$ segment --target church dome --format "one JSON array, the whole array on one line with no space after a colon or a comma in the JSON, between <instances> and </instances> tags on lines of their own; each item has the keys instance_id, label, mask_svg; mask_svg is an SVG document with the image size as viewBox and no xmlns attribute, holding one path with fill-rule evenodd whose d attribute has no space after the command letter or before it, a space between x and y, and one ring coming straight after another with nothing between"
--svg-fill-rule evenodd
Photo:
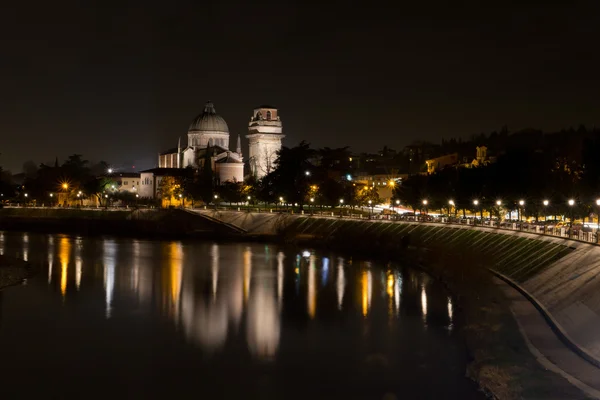
<instances>
[{"instance_id":1,"label":"church dome","mask_svg":"<svg viewBox=\"0 0 600 400\"><path fill-rule=\"evenodd\" d=\"M189 131L216 132L229 133L228 125L223 118L216 113L214 106L212 102L207 102L204 108L204 111L194 119L189 128Z\"/></svg>"}]
</instances>

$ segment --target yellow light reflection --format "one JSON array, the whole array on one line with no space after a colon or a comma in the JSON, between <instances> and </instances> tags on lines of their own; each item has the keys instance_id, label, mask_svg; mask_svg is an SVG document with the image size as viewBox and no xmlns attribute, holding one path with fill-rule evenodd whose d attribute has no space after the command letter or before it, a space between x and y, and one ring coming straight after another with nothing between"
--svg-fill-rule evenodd
<instances>
[{"instance_id":1,"label":"yellow light reflection","mask_svg":"<svg viewBox=\"0 0 600 400\"><path fill-rule=\"evenodd\" d=\"M252 265L252 253L250 247L246 247L243 254L243 284L244 304L247 304L248 299L250 292L250 285Z\"/></svg>"},{"instance_id":2,"label":"yellow light reflection","mask_svg":"<svg viewBox=\"0 0 600 400\"><path fill-rule=\"evenodd\" d=\"M392 298L394 295L394 277L392 273L390 272L387 277L387 293L390 298Z\"/></svg>"},{"instance_id":3,"label":"yellow light reflection","mask_svg":"<svg viewBox=\"0 0 600 400\"><path fill-rule=\"evenodd\" d=\"M452 323L453 319L453 307L452 300L449 296L447 299L447 304L448 316L451 323Z\"/></svg>"},{"instance_id":4,"label":"yellow light reflection","mask_svg":"<svg viewBox=\"0 0 600 400\"><path fill-rule=\"evenodd\" d=\"M4 233L2 232L0 232L0 255L4 255L5 246L5 242Z\"/></svg>"},{"instance_id":5,"label":"yellow light reflection","mask_svg":"<svg viewBox=\"0 0 600 400\"><path fill-rule=\"evenodd\" d=\"M68 266L71 249L71 244L68 238L62 237L59 242L59 260L61 267L61 278L60 285L61 293L63 297L66 295L67 287L67 280Z\"/></svg>"},{"instance_id":6,"label":"yellow light reflection","mask_svg":"<svg viewBox=\"0 0 600 400\"><path fill-rule=\"evenodd\" d=\"M181 290L182 272L182 246L180 242L171 242L169 246L169 264L170 286L171 304L172 304L175 315L178 315Z\"/></svg>"},{"instance_id":7,"label":"yellow light reflection","mask_svg":"<svg viewBox=\"0 0 600 400\"><path fill-rule=\"evenodd\" d=\"M82 266L81 247L81 243L79 240L75 247L75 278L76 288L79 292L81 282L82 272Z\"/></svg>"},{"instance_id":8,"label":"yellow light reflection","mask_svg":"<svg viewBox=\"0 0 600 400\"><path fill-rule=\"evenodd\" d=\"M370 309L371 302L372 288L372 280L371 271L367 270L362 272L361 286L362 288L362 312L363 316L367 316Z\"/></svg>"},{"instance_id":9,"label":"yellow light reflection","mask_svg":"<svg viewBox=\"0 0 600 400\"><path fill-rule=\"evenodd\" d=\"M307 304L309 317L312 319L315 317L316 311L316 301L317 296L316 289L317 284L316 279L316 267L315 263L316 257L312 254L309 259L308 276L308 302Z\"/></svg>"}]
</instances>

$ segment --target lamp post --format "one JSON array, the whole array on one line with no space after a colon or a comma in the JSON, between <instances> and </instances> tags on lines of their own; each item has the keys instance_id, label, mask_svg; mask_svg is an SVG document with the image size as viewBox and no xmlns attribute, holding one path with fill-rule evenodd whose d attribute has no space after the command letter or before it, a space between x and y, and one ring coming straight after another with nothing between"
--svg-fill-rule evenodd
<instances>
[{"instance_id":1,"label":"lamp post","mask_svg":"<svg viewBox=\"0 0 600 400\"><path fill-rule=\"evenodd\" d=\"M522 209L525 203L525 201L523 200L519 200L518 205L519 203L518 211L519 229L522 230L522 220L521 222L522 214L523 210Z\"/></svg>"},{"instance_id":2,"label":"lamp post","mask_svg":"<svg viewBox=\"0 0 600 400\"><path fill-rule=\"evenodd\" d=\"M396 200L395 203L396 208L399 207L400 203L400 200ZM393 208L394 214L394 219L397 219L398 215L397 216L397 211L394 209Z\"/></svg>"},{"instance_id":3,"label":"lamp post","mask_svg":"<svg viewBox=\"0 0 600 400\"><path fill-rule=\"evenodd\" d=\"M180 203L180 207L183 209L184 208L183 203L183 194L179 193L181 194L178 195Z\"/></svg>"},{"instance_id":4,"label":"lamp post","mask_svg":"<svg viewBox=\"0 0 600 400\"><path fill-rule=\"evenodd\" d=\"M425 209L425 213L427 216L428 211L427 209L428 201L429 200L426 199L422 200L422 203ZM422 219L423 223L425 220L424 216Z\"/></svg>"},{"instance_id":5,"label":"lamp post","mask_svg":"<svg viewBox=\"0 0 600 400\"><path fill-rule=\"evenodd\" d=\"M497 226L499 229L500 225L500 217L502 202L501 200L497 200L496 202L497 210L498 210L497 215Z\"/></svg>"},{"instance_id":6,"label":"lamp post","mask_svg":"<svg viewBox=\"0 0 600 400\"><path fill-rule=\"evenodd\" d=\"M570 217L569 234L569 238L573 237L572 236L573 226L573 206L575 205L575 201L574 199L570 199L569 198L568 203L570 207Z\"/></svg>"},{"instance_id":7,"label":"lamp post","mask_svg":"<svg viewBox=\"0 0 600 400\"><path fill-rule=\"evenodd\" d=\"M455 213L454 212L456 219L456 211L455 204L454 200L450 199L448 202L448 213L450 218L451 208L454 207Z\"/></svg>"},{"instance_id":8,"label":"lamp post","mask_svg":"<svg viewBox=\"0 0 600 400\"><path fill-rule=\"evenodd\" d=\"M251 196L247 196L247 212L251 211L250 210L250 204Z\"/></svg>"},{"instance_id":9,"label":"lamp post","mask_svg":"<svg viewBox=\"0 0 600 400\"><path fill-rule=\"evenodd\" d=\"M135 198L136 196L136 208L139 208L139 194L136 193Z\"/></svg>"},{"instance_id":10,"label":"lamp post","mask_svg":"<svg viewBox=\"0 0 600 400\"><path fill-rule=\"evenodd\" d=\"M342 217L343 209L344 199L340 199L339 201L340 205L340 217Z\"/></svg>"},{"instance_id":11,"label":"lamp post","mask_svg":"<svg viewBox=\"0 0 600 400\"><path fill-rule=\"evenodd\" d=\"M545 199L542 203L544 207L544 227L543 234L546 234L547 226L547 219L548 213L547 208L549 204L549 200Z\"/></svg>"},{"instance_id":12,"label":"lamp post","mask_svg":"<svg viewBox=\"0 0 600 400\"><path fill-rule=\"evenodd\" d=\"M108 208L108 204L109 202L108 198L109 198L108 194L106 194L104 195L105 199L105 208Z\"/></svg>"},{"instance_id":13,"label":"lamp post","mask_svg":"<svg viewBox=\"0 0 600 400\"><path fill-rule=\"evenodd\" d=\"M311 215L313 215L314 204L314 200L315 200L312 196L310 199L310 205Z\"/></svg>"},{"instance_id":14,"label":"lamp post","mask_svg":"<svg viewBox=\"0 0 600 400\"><path fill-rule=\"evenodd\" d=\"M372 201L370 200L368 200L369 208L370 206L370 212L369 217L371 220L372 216Z\"/></svg>"},{"instance_id":15,"label":"lamp post","mask_svg":"<svg viewBox=\"0 0 600 400\"><path fill-rule=\"evenodd\" d=\"M216 212L217 209L217 205L218 197L219 197L216 193L214 196L214 208Z\"/></svg>"},{"instance_id":16,"label":"lamp post","mask_svg":"<svg viewBox=\"0 0 600 400\"><path fill-rule=\"evenodd\" d=\"M477 211L479 207L479 202L476 198L474 201L473 199L473 204L475 207L475 212L474 225L476 225L476 221ZM480 224L483 225L483 221L481 219Z\"/></svg>"}]
</instances>

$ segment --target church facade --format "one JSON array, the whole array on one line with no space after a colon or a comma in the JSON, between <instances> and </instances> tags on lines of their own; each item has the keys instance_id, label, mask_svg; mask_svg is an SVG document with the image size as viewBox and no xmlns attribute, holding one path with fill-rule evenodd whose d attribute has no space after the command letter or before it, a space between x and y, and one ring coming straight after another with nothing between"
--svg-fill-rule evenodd
<instances>
[{"instance_id":1,"label":"church facade","mask_svg":"<svg viewBox=\"0 0 600 400\"><path fill-rule=\"evenodd\" d=\"M195 118L190 125L187 135L187 145L184 149L179 142L178 147L159 154L158 168L184 168L191 167L198 170L206 160L210 160L212 169L219 183L230 181L242 182L244 178L244 161L242 155L240 138L238 134L236 152L229 149L230 135L228 126L224 119L216 113L213 103L207 102L202 113Z\"/></svg>"},{"instance_id":2,"label":"church facade","mask_svg":"<svg viewBox=\"0 0 600 400\"><path fill-rule=\"evenodd\" d=\"M244 159L242 155L240 134L238 135L235 151L230 150L230 133L227 123L221 116L217 114L213 103L207 102L202 113L195 118L190 125L187 134L187 144L183 149L180 141L177 147L158 154L158 169L177 169L191 167L195 169L201 168L208 159L211 163L211 167L219 184L227 182L244 182ZM260 106L254 110L248 126L249 154L248 161L251 175L261 178L273 169L277 151L281 148L281 142L284 137L282 133L282 124L276 108L269 106Z\"/></svg>"}]
</instances>

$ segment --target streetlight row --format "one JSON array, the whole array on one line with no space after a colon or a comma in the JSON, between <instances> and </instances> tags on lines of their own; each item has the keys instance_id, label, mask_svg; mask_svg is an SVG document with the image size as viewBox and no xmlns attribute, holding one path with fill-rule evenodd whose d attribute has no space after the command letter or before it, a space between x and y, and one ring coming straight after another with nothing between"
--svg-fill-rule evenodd
<instances>
[{"instance_id":1,"label":"streetlight row","mask_svg":"<svg viewBox=\"0 0 600 400\"><path fill-rule=\"evenodd\" d=\"M572 199L569 199L567 203L571 206L575 205L576 200ZM549 200L543 200L542 204L547 207L550 203ZM478 199L474 199L472 204L476 206L480 204ZM525 205L525 201L523 200L519 200L518 203L521 207ZM452 200L448 200L448 204L452 206L455 206L455 202ZM423 206L428 204L428 200L423 198L422 202ZM497 206L501 206L503 204L501 200L497 200L496 203ZM596 200L596 205L600 206L600 198ZM400 204L399 200L396 200L396 204Z\"/></svg>"}]
</instances>

